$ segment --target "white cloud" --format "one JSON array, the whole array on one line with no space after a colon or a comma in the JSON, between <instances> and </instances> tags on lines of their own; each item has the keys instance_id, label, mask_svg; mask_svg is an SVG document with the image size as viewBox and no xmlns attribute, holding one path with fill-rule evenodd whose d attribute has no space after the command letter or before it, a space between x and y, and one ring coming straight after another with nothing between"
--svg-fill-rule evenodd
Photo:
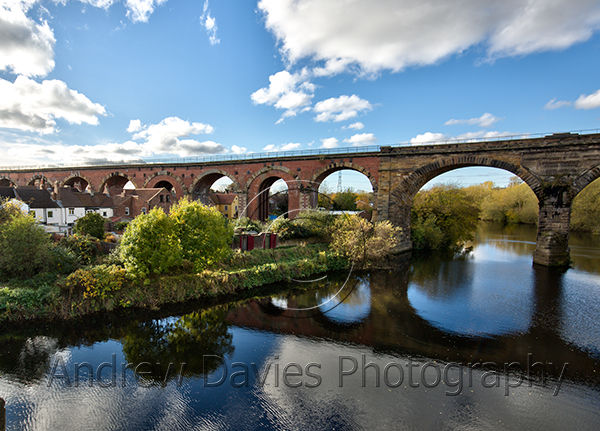
<instances>
[{"instance_id":1,"label":"white cloud","mask_svg":"<svg viewBox=\"0 0 600 431\"><path fill-rule=\"evenodd\" d=\"M46 21L36 22L26 16L26 12L32 7L35 1L0 0L0 70L9 71L19 75L32 76L44 76L54 68L54 52L55 38L52 30Z\"/></svg>"},{"instance_id":2,"label":"white cloud","mask_svg":"<svg viewBox=\"0 0 600 431\"><path fill-rule=\"evenodd\" d=\"M485 128L490 127L497 122L501 120L501 119L489 113L484 113L481 117L468 119L459 119L461 120L454 119L448 120L444 125L457 125L461 124L474 125Z\"/></svg>"},{"instance_id":3,"label":"white cloud","mask_svg":"<svg viewBox=\"0 0 600 431\"><path fill-rule=\"evenodd\" d=\"M203 13L200 19L200 24L205 28L208 35L210 43L213 45L220 43L220 41L217 37L217 30L218 28L216 23L216 19L211 16L209 8L209 0L205 0L203 8Z\"/></svg>"},{"instance_id":4,"label":"white cloud","mask_svg":"<svg viewBox=\"0 0 600 431\"><path fill-rule=\"evenodd\" d=\"M485 48L488 58L519 55L551 50L564 49L576 43L588 40L600 26L600 6L597 0L464 0L442 2L438 0L259 0L258 7L264 14L266 28L272 32L278 40L282 54L290 65L302 59L308 59L323 62L324 66L315 68L315 74L330 75L344 71L350 67L358 68L359 73L372 74L385 70L399 71L412 66L431 65L478 45Z\"/></svg>"},{"instance_id":5,"label":"white cloud","mask_svg":"<svg viewBox=\"0 0 600 431\"><path fill-rule=\"evenodd\" d=\"M144 146L154 154L176 154L182 157L196 155L221 153L226 149L222 145L211 141L200 142L192 139L181 139L197 134L211 133L215 130L212 126L201 123L192 123L183 120L177 117L170 117L163 120L158 124L146 126L142 126L140 131L134 134L133 140L144 140Z\"/></svg>"},{"instance_id":6,"label":"white cloud","mask_svg":"<svg viewBox=\"0 0 600 431\"><path fill-rule=\"evenodd\" d=\"M44 134L54 133L56 125L55 119L61 118L73 124L85 123L95 125L99 123L98 116L107 114L105 108L99 104L91 102L86 96L68 88L64 82L57 80L45 80L40 83L24 76L18 76L14 83L1 79L0 80L0 127L16 129L27 131L33 131Z\"/></svg>"},{"instance_id":7,"label":"white cloud","mask_svg":"<svg viewBox=\"0 0 600 431\"><path fill-rule=\"evenodd\" d=\"M287 143L289 144L279 145L270 144L266 146L261 150L268 152L290 151L300 148L301 144L299 143Z\"/></svg>"},{"instance_id":8,"label":"white cloud","mask_svg":"<svg viewBox=\"0 0 600 431\"><path fill-rule=\"evenodd\" d=\"M143 22L148 22L150 15L154 12L155 8L165 3L168 0L125 0L124 4L127 10L126 16L134 23ZM101 0L97 3L103 3Z\"/></svg>"},{"instance_id":9,"label":"white cloud","mask_svg":"<svg viewBox=\"0 0 600 431\"><path fill-rule=\"evenodd\" d=\"M242 147L235 145L234 144L231 148L231 152L232 152L235 154L241 154L246 153L248 152L246 147Z\"/></svg>"},{"instance_id":10,"label":"white cloud","mask_svg":"<svg viewBox=\"0 0 600 431\"><path fill-rule=\"evenodd\" d=\"M129 133L133 133L138 132L142 130L142 125L141 120L137 119L135 120L131 120L127 130Z\"/></svg>"},{"instance_id":11,"label":"white cloud","mask_svg":"<svg viewBox=\"0 0 600 431\"><path fill-rule=\"evenodd\" d=\"M288 117L295 116L299 110L310 104L313 97L315 86L307 81L307 75L302 73L291 74L287 71L281 71L269 77L270 82L269 87L262 88L258 90L251 95L251 99L254 104L260 104L273 105L278 109L284 109L285 111L278 123Z\"/></svg>"},{"instance_id":12,"label":"white cloud","mask_svg":"<svg viewBox=\"0 0 600 431\"><path fill-rule=\"evenodd\" d=\"M426 132L426 133L418 135L410 140L410 143L414 145L429 143L446 140L448 138L444 134L440 133L436 133Z\"/></svg>"},{"instance_id":13,"label":"white cloud","mask_svg":"<svg viewBox=\"0 0 600 431\"><path fill-rule=\"evenodd\" d=\"M364 129L365 125L361 122L357 122L346 126L342 127L342 129L349 129L360 130Z\"/></svg>"},{"instance_id":14,"label":"white cloud","mask_svg":"<svg viewBox=\"0 0 600 431\"><path fill-rule=\"evenodd\" d=\"M322 148L334 148L338 147L338 139L337 139L333 137L330 138L322 139L322 145L319 147Z\"/></svg>"},{"instance_id":15,"label":"white cloud","mask_svg":"<svg viewBox=\"0 0 600 431\"><path fill-rule=\"evenodd\" d=\"M548 102L544 107L544 109L548 110L552 110L561 108L563 107L572 106L573 104L572 102L564 101L556 101L556 98L554 98Z\"/></svg>"},{"instance_id":16,"label":"white cloud","mask_svg":"<svg viewBox=\"0 0 600 431\"><path fill-rule=\"evenodd\" d=\"M360 112L371 110L372 106L368 101L360 98L354 94L350 96L343 95L337 98L331 98L317 103L312 110L318 114L315 118L315 121L320 122L326 122L330 121L339 122L347 120L358 116Z\"/></svg>"},{"instance_id":17,"label":"white cloud","mask_svg":"<svg viewBox=\"0 0 600 431\"><path fill-rule=\"evenodd\" d=\"M591 109L600 108L600 89L594 93L590 95L582 95L576 100L574 105L576 109L584 109L586 110Z\"/></svg>"},{"instance_id":18,"label":"white cloud","mask_svg":"<svg viewBox=\"0 0 600 431\"><path fill-rule=\"evenodd\" d=\"M377 140L373 133L363 133L361 134L356 134L349 138L343 141L349 143L353 146L373 145L376 144Z\"/></svg>"}]
</instances>

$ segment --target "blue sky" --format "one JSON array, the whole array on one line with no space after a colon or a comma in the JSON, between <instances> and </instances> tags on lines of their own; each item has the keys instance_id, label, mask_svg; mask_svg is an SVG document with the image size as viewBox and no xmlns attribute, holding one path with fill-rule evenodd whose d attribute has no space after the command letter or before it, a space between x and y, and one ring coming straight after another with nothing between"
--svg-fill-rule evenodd
<instances>
[{"instance_id":1,"label":"blue sky","mask_svg":"<svg viewBox=\"0 0 600 431\"><path fill-rule=\"evenodd\" d=\"M410 143L600 128L600 2L587 0L266 0L257 1L110 0L0 1L0 165L131 160L213 154ZM450 174L450 180L472 183L491 179L501 184L511 176L497 171L460 171ZM343 185L364 188L353 176L346 176Z\"/></svg>"}]
</instances>

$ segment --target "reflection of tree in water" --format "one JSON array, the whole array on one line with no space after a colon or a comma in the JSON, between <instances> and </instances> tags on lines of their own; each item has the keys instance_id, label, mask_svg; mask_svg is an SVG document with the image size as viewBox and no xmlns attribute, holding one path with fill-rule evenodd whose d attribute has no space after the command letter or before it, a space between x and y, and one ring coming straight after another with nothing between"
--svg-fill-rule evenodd
<instances>
[{"instance_id":1,"label":"reflection of tree in water","mask_svg":"<svg viewBox=\"0 0 600 431\"><path fill-rule=\"evenodd\" d=\"M28 383L41 380L47 372L51 357L59 350L57 339L44 336L37 336L24 339L16 338L12 338L1 343L0 362L0 371L7 374L10 378L20 382Z\"/></svg>"},{"instance_id":2,"label":"reflection of tree in water","mask_svg":"<svg viewBox=\"0 0 600 431\"><path fill-rule=\"evenodd\" d=\"M217 369L221 364L221 359L213 357L204 358L205 355L214 355L222 358L233 355L232 335L228 330L228 325L225 320L227 308L215 308L185 315L174 321L158 320L148 321L130 328L126 336L121 340L126 361L136 366L145 361L152 366L140 367L140 371L151 373L144 374L144 378L156 382L164 382L180 376L185 377L206 376ZM169 375L165 377L168 369L169 363L173 363Z\"/></svg>"},{"instance_id":3,"label":"reflection of tree in water","mask_svg":"<svg viewBox=\"0 0 600 431\"><path fill-rule=\"evenodd\" d=\"M409 278L410 282L418 286L419 290L431 297L451 296L464 286L465 281L472 279L473 266L468 263L471 257L468 252L458 254L450 253L432 253L425 256L414 256L409 272Z\"/></svg>"}]
</instances>

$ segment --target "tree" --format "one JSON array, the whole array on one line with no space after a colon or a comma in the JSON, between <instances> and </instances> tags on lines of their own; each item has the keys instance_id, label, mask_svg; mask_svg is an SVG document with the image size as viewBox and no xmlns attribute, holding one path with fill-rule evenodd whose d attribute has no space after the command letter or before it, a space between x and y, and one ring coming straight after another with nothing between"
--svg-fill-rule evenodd
<instances>
[{"instance_id":1,"label":"tree","mask_svg":"<svg viewBox=\"0 0 600 431\"><path fill-rule=\"evenodd\" d=\"M14 211L0 223L0 273L6 276L28 278L51 267L52 257L49 250L51 242L49 236L42 227L37 224L34 218L19 211Z\"/></svg>"},{"instance_id":2,"label":"tree","mask_svg":"<svg viewBox=\"0 0 600 431\"><path fill-rule=\"evenodd\" d=\"M105 226L106 220L100 214L93 212L89 212L85 216L78 219L75 224L74 231L75 233L83 235L87 235L103 240L105 236Z\"/></svg>"},{"instance_id":3,"label":"tree","mask_svg":"<svg viewBox=\"0 0 600 431\"><path fill-rule=\"evenodd\" d=\"M440 185L429 190L420 192L415 197L411 211L413 247L417 249L432 249L451 248L473 239L473 233L476 229L480 208L469 196L467 192L455 185Z\"/></svg>"},{"instance_id":4,"label":"tree","mask_svg":"<svg viewBox=\"0 0 600 431\"><path fill-rule=\"evenodd\" d=\"M600 234L600 180L595 180L580 192L575 198L572 205L571 222L571 228L576 231L580 231L591 232L595 234Z\"/></svg>"},{"instance_id":5,"label":"tree","mask_svg":"<svg viewBox=\"0 0 600 431\"><path fill-rule=\"evenodd\" d=\"M339 210L356 211L357 209L356 203L357 195L352 188L348 188L343 191L339 193L337 193L333 196L334 210Z\"/></svg>"},{"instance_id":6,"label":"tree","mask_svg":"<svg viewBox=\"0 0 600 431\"><path fill-rule=\"evenodd\" d=\"M119 246L119 255L127 271L135 277L145 278L153 274L162 274L174 267L180 266L182 262L182 251L177 229L173 220L160 208L154 208L146 215L142 214L129 223Z\"/></svg>"},{"instance_id":7,"label":"tree","mask_svg":"<svg viewBox=\"0 0 600 431\"><path fill-rule=\"evenodd\" d=\"M171 208L170 215L175 227L176 234L180 241L183 259L192 262L196 271L200 271L227 256L231 251L231 245L233 237L233 228L214 206L210 208L197 201L192 201L185 198L180 200Z\"/></svg>"}]
</instances>

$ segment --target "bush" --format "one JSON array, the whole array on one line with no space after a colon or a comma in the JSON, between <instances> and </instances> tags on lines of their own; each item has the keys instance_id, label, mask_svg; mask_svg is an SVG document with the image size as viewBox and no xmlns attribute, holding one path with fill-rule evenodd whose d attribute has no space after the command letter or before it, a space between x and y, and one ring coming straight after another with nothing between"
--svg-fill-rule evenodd
<instances>
[{"instance_id":1,"label":"bush","mask_svg":"<svg viewBox=\"0 0 600 431\"><path fill-rule=\"evenodd\" d=\"M78 268L79 264L79 260L77 255L71 250L59 244L51 244L49 251L52 257L52 267L57 273L62 274L70 274Z\"/></svg>"},{"instance_id":2,"label":"bush","mask_svg":"<svg viewBox=\"0 0 600 431\"><path fill-rule=\"evenodd\" d=\"M123 231L126 229L129 222L121 221L120 221L116 223L115 222L114 229L119 231Z\"/></svg>"},{"instance_id":3,"label":"bush","mask_svg":"<svg viewBox=\"0 0 600 431\"><path fill-rule=\"evenodd\" d=\"M210 208L197 201L191 201L185 198L180 200L170 209L170 216L175 226L176 233L180 242L183 259L191 262L197 272L212 264L228 256L231 252L231 245L233 237L233 228L215 207Z\"/></svg>"},{"instance_id":4,"label":"bush","mask_svg":"<svg viewBox=\"0 0 600 431\"><path fill-rule=\"evenodd\" d=\"M99 251L96 245L97 239L89 236L79 235L75 234L67 237L63 237L59 242L60 246L72 251L76 256L80 264L85 265L92 263L93 259L98 255Z\"/></svg>"},{"instance_id":5,"label":"bush","mask_svg":"<svg viewBox=\"0 0 600 431\"><path fill-rule=\"evenodd\" d=\"M235 229L242 229L247 232L254 231L258 233L263 232L263 227L261 223L253 220L247 217L241 217L236 221L235 226L234 224ZM285 220L282 216L281 219Z\"/></svg>"},{"instance_id":6,"label":"bush","mask_svg":"<svg viewBox=\"0 0 600 431\"><path fill-rule=\"evenodd\" d=\"M127 279L125 269L114 265L100 265L87 269L79 269L67 277L63 287L69 292L69 298L78 297L83 297L83 299L98 299L103 300L113 297L115 292L119 291L123 286Z\"/></svg>"},{"instance_id":7,"label":"bush","mask_svg":"<svg viewBox=\"0 0 600 431\"><path fill-rule=\"evenodd\" d=\"M52 257L49 250L51 242L48 234L36 222L34 218L19 211L6 219L0 226L0 271L4 276L24 278L49 269L52 263Z\"/></svg>"},{"instance_id":8,"label":"bush","mask_svg":"<svg viewBox=\"0 0 600 431\"><path fill-rule=\"evenodd\" d=\"M139 215L128 225L119 245L119 254L126 270L135 277L145 278L153 274L162 274L182 263L182 251L175 222L160 208L154 208L146 215Z\"/></svg>"},{"instance_id":9,"label":"bush","mask_svg":"<svg viewBox=\"0 0 600 431\"><path fill-rule=\"evenodd\" d=\"M89 212L85 216L78 219L77 220L74 227L74 232L81 235L88 235L96 238L103 241L105 234L105 224L107 220L103 218L100 214L93 212Z\"/></svg>"},{"instance_id":10,"label":"bush","mask_svg":"<svg viewBox=\"0 0 600 431\"><path fill-rule=\"evenodd\" d=\"M401 228L395 227L388 221L372 223L356 215L351 215L338 218L334 226L330 246L337 255L345 257L354 263L371 263L376 262L392 254L398 243L398 237L401 232Z\"/></svg>"}]
</instances>

